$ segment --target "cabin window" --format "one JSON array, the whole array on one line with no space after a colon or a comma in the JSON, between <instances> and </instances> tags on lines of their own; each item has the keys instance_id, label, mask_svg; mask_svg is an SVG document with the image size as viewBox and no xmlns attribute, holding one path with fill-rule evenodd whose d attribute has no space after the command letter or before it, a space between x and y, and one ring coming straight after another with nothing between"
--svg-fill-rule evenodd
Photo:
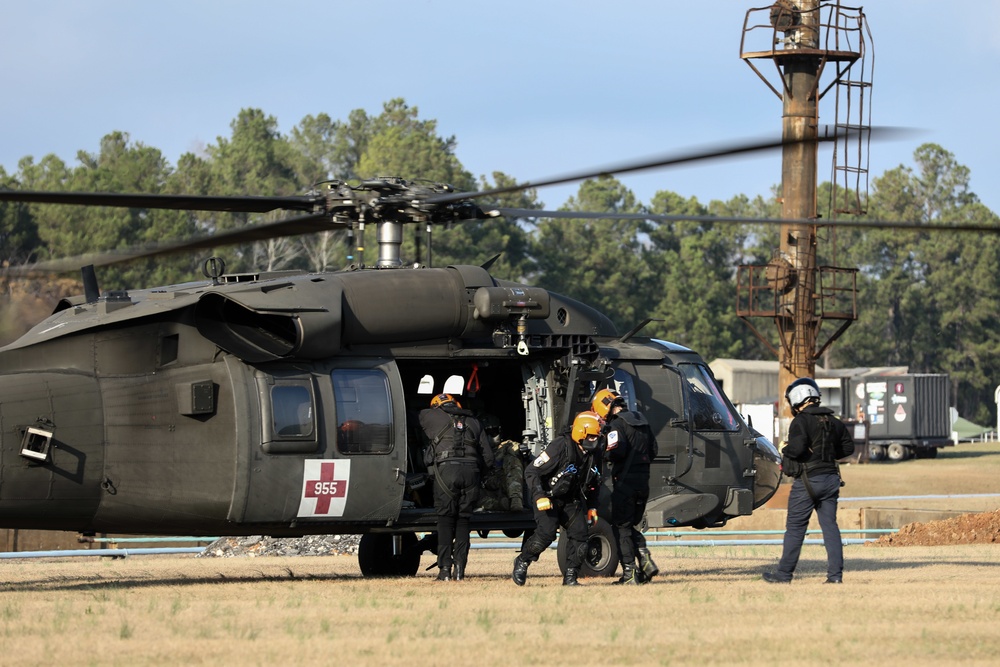
<instances>
[{"instance_id":1,"label":"cabin window","mask_svg":"<svg viewBox=\"0 0 1000 667\"><path fill-rule=\"evenodd\" d=\"M393 435L390 391L388 379L382 371L374 369L335 369L332 374L336 405L338 450L347 454L367 453L386 453L391 451L393 446Z\"/></svg>"},{"instance_id":2,"label":"cabin window","mask_svg":"<svg viewBox=\"0 0 1000 667\"><path fill-rule=\"evenodd\" d=\"M291 385L279 384L272 387L271 392L273 432L279 439L294 438L311 438L314 431L314 411L311 393L305 385Z\"/></svg>"},{"instance_id":3,"label":"cabin window","mask_svg":"<svg viewBox=\"0 0 1000 667\"><path fill-rule=\"evenodd\" d=\"M687 398L689 402L690 416L694 429L699 430L717 430L734 431L739 428L739 423L718 385L714 380L705 366L697 364L679 364L688 385Z\"/></svg>"}]
</instances>

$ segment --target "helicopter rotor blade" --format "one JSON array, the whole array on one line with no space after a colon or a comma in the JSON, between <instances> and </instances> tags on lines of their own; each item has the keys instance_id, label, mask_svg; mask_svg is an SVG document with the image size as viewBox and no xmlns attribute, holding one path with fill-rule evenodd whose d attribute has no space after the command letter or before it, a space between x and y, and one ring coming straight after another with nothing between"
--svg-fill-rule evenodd
<instances>
[{"instance_id":1,"label":"helicopter rotor blade","mask_svg":"<svg viewBox=\"0 0 1000 667\"><path fill-rule=\"evenodd\" d=\"M222 233L169 243L145 246L100 253L93 253L41 262L21 267L11 267L4 272L15 276L42 273L57 273L77 270L84 265L105 266L189 251L299 235L346 227L346 223L331 220L326 213L304 215Z\"/></svg>"},{"instance_id":2,"label":"helicopter rotor blade","mask_svg":"<svg viewBox=\"0 0 1000 667\"><path fill-rule=\"evenodd\" d=\"M305 215L187 240L51 260L5 271L9 275L76 270L83 262L102 266L181 252L297 235L344 227L367 218L392 224L437 223L497 216L537 218L645 219L664 222L677 221L777 224L819 224L830 226L833 222L802 221L706 216L657 216L648 214L620 215L604 213L499 209L485 213L473 203L472 199L583 180L604 175L617 175L701 161L769 151L800 143L841 141L851 137L864 140L893 138L913 132L904 128L879 127L837 135L826 131L822 136L798 141L755 139L724 145L706 146L668 155L662 155L546 179L477 192L456 192L445 184L417 188L401 179L376 179L353 186L341 181L327 181L327 194L312 193L300 196L250 196L180 195L0 190L0 202L19 202L45 204L256 213L266 213L278 210L303 211ZM954 225L945 229L959 231L995 232L995 228L979 225ZM887 223L836 221L839 227L891 227ZM893 223L894 228L941 229L945 227L913 223Z\"/></svg>"},{"instance_id":3,"label":"helicopter rotor blade","mask_svg":"<svg viewBox=\"0 0 1000 667\"><path fill-rule=\"evenodd\" d=\"M312 211L317 204L323 201L322 197L312 196L221 196L199 195L164 195L146 194L30 191L0 189L0 201L50 204L162 209L263 213L278 210L293 210Z\"/></svg>"},{"instance_id":4,"label":"helicopter rotor blade","mask_svg":"<svg viewBox=\"0 0 1000 667\"><path fill-rule=\"evenodd\" d=\"M568 211L549 211L533 209L497 208L484 212L488 217L581 219L608 220L640 220L656 222L691 222L735 224L794 225L808 225L831 227L874 229L893 229L917 231L944 231L990 233L1000 233L1000 226L974 223L936 224L908 221L897 222L893 221L764 218L737 216L633 214Z\"/></svg>"},{"instance_id":5,"label":"helicopter rotor blade","mask_svg":"<svg viewBox=\"0 0 1000 667\"><path fill-rule=\"evenodd\" d=\"M595 169L589 169L556 177L475 192L463 192L433 196L426 199L426 203L441 204L464 199L471 199L523 191L532 188L539 188L581 181L606 175L614 176L696 162L757 153L764 153L791 145L804 143L841 141L852 137L857 140L859 133L855 131L838 135L829 135L806 139L796 140L765 138L733 143L703 146L683 152L657 155ZM874 127L866 132L869 139L876 138L880 140L897 139L911 135L913 130L907 128L889 127Z\"/></svg>"}]
</instances>

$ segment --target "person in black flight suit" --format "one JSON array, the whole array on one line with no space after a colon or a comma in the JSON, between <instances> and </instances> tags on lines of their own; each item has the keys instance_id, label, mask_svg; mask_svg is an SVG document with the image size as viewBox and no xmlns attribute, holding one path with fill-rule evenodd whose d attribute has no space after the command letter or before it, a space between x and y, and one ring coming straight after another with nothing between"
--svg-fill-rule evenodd
<instances>
[{"instance_id":1,"label":"person in black flight suit","mask_svg":"<svg viewBox=\"0 0 1000 667\"><path fill-rule=\"evenodd\" d=\"M562 585L578 585L579 570L585 555L588 524L594 525L598 519L597 514L598 486L594 482L595 458L600 448L601 420L594 412L580 412L574 420L569 436L562 434L551 441L532 463L525 468L525 482L533 502L536 529L524 542L520 553L514 560L512 579L519 587L525 584L529 565L536 561L555 539L559 526L564 528L564 539L568 539L567 564Z\"/></svg>"},{"instance_id":2,"label":"person in black flight suit","mask_svg":"<svg viewBox=\"0 0 1000 667\"><path fill-rule=\"evenodd\" d=\"M492 448L480 423L450 394L437 394L431 401L431 408L420 411L419 422L430 443L425 453L425 464L435 472L434 499L437 516L438 559L439 573L437 579L443 581L464 579L470 544L470 519L479 497L481 471L490 469L494 465Z\"/></svg>"},{"instance_id":3,"label":"person in black flight suit","mask_svg":"<svg viewBox=\"0 0 1000 667\"><path fill-rule=\"evenodd\" d=\"M802 473L796 478L790 490L782 556L775 572L763 572L763 579L769 583L790 583L797 565L808 524L814 508L821 526L827 557L827 583L836 584L842 583L843 571L843 546L837 520L837 507L841 483L837 460L853 453L854 444L846 426L834 416L831 409L820 406L820 393L818 385L811 378L800 378L791 383L785 393L794 417L789 426L787 442L783 449L783 457L791 460L788 469L802 463Z\"/></svg>"},{"instance_id":4,"label":"person in black flight suit","mask_svg":"<svg viewBox=\"0 0 1000 667\"><path fill-rule=\"evenodd\" d=\"M622 575L617 584L641 584L649 581L660 572L652 558L643 535L635 526L642 522L649 495L650 464L658 451L657 441L643 413L625 410L625 400L613 390L603 389L596 393L592 403L592 410L607 421L603 430L607 437L605 459L610 462L613 485L611 519L614 535L619 547Z\"/></svg>"}]
</instances>

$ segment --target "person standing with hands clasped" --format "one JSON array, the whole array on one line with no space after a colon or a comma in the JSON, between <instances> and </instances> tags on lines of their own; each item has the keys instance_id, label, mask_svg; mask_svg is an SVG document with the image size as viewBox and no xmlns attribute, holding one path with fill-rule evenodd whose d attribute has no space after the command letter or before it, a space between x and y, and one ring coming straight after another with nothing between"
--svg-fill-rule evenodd
<instances>
[{"instance_id":1,"label":"person standing with hands clasped","mask_svg":"<svg viewBox=\"0 0 1000 667\"><path fill-rule=\"evenodd\" d=\"M782 557L775 571L763 572L763 580L769 583L790 583L797 565L810 517L815 509L822 530L824 544L827 554L827 578L825 583L840 584L843 580L843 546L837 520L837 506L842 483L837 460L854 453L854 443L846 427L829 408L821 407L819 386L810 378L800 378L791 383L784 394L792 409L793 419L789 426L787 442L783 448L782 465L785 473L795 478L789 496Z\"/></svg>"},{"instance_id":2,"label":"person standing with hands clasped","mask_svg":"<svg viewBox=\"0 0 1000 667\"><path fill-rule=\"evenodd\" d=\"M660 572L652 558L643 535L635 526L642 523L649 495L650 464L658 452L657 442L644 415L640 412L626 410L625 400L616 392L609 389L602 389L595 394L592 404L593 411L606 420L604 431L607 438L605 459L610 462L613 487L611 506L611 521L615 538L618 544L623 573L617 584L640 584L648 582Z\"/></svg>"},{"instance_id":3,"label":"person standing with hands clasped","mask_svg":"<svg viewBox=\"0 0 1000 667\"><path fill-rule=\"evenodd\" d=\"M494 464L492 448L480 423L451 394L438 394L432 398L430 408L419 412L419 422L430 443L425 452L425 464L435 472L434 499L437 517L439 581L463 580L470 547L470 519L479 498L481 471L491 469Z\"/></svg>"},{"instance_id":4,"label":"person standing with hands clasped","mask_svg":"<svg viewBox=\"0 0 1000 667\"><path fill-rule=\"evenodd\" d=\"M578 585L579 570L585 557L588 524L592 525L597 522L598 485L594 479L595 457L600 448L601 420L597 414L588 411L579 413L574 420L569 437L564 434L553 439L525 470L525 481L533 504L536 529L524 542L521 552L514 560L512 579L519 587L525 584L529 565L536 561L555 539L558 527L564 527L564 539L568 539L567 564L562 585Z\"/></svg>"}]
</instances>

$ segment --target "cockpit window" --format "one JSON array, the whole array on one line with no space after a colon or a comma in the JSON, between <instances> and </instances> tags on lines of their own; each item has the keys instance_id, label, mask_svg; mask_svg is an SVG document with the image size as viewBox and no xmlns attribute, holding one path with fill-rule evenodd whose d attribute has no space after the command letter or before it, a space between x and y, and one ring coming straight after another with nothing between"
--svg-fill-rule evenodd
<instances>
[{"instance_id":1,"label":"cockpit window","mask_svg":"<svg viewBox=\"0 0 1000 667\"><path fill-rule=\"evenodd\" d=\"M615 389L622 397L625 400L628 410L637 410L636 398L632 375L620 368L617 368L614 375Z\"/></svg>"},{"instance_id":2,"label":"cockpit window","mask_svg":"<svg viewBox=\"0 0 1000 667\"><path fill-rule=\"evenodd\" d=\"M622 368L616 368L614 374L614 386L610 387L620 395L625 401L628 410L637 410L637 404L633 376ZM604 384L599 384L595 382L590 382L590 395L592 396L599 390L605 388Z\"/></svg>"},{"instance_id":3,"label":"cockpit window","mask_svg":"<svg viewBox=\"0 0 1000 667\"><path fill-rule=\"evenodd\" d=\"M679 364L688 385L686 394L688 398L690 410L690 418L695 430L718 430L733 431L739 429L739 423L736 417L730 409L727 401L705 366L697 364Z\"/></svg>"},{"instance_id":4,"label":"cockpit window","mask_svg":"<svg viewBox=\"0 0 1000 667\"><path fill-rule=\"evenodd\" d=\"M335 395L338 435L338 449L345 453L387 453L393 449L390 390L387 377L382 371L374 369L337 369L331 372Z\"/></svg>"}]
</instances>

